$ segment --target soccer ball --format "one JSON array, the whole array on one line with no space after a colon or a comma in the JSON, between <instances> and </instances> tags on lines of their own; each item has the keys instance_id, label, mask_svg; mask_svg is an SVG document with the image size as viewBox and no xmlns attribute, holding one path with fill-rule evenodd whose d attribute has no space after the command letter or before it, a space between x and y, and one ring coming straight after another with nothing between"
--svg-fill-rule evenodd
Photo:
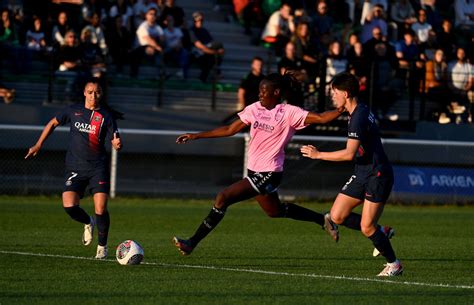
<instances>
[{"instance_id":1,"label":"soccer ball","mask_svg":"<svg viewBox=\"0 0 474 305\"><path fill-rule=\"evenodd\" d=\"M140 264L144 257L144 252L142 247L136 242L132 240L126 240L118 245L116 252L116 258L119 264L124 265L136 265Z\"/></svg>"}]
</instances>

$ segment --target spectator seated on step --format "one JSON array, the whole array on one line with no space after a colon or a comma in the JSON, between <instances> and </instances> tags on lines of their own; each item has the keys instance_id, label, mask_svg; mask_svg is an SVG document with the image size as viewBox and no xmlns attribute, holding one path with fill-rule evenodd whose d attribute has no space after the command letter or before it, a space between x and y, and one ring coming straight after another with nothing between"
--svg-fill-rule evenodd
<instances>
[{"instance_id":1,"label":"spectator seated on step","mask_svg":"<svg viewBox=\"0 0 474 305\"><path fill-rule=\"evenodd\" d=\"M222 62L222 58L225 52L223 44L220 42L215 41L210 33L203 25L204 18L201 12L194 12L192 16L194 23L190 30L191 42L193 46L192 49L192 56L199 66L201 71L199 78L202 82L206 82L213 67L215 67L216 71L216 75L220 75L220 66Z\"/></svg>"},{"instance_id":2,"label":"spectator seated on step","mask_svg":"<svg viewBox=\"0 0 474 305\"><path fill-rule=\"evenodd\" d=\"M281 6L279 10L274 12L270 17L261 35L261 40L265 43L273 45L275 49L277 56L279 56L283 53L286 43L290 40L292 36L295 31L295 27L292 14L291 16L291 8L289 4L286 3Z\"/></svg>"}]
</instances>

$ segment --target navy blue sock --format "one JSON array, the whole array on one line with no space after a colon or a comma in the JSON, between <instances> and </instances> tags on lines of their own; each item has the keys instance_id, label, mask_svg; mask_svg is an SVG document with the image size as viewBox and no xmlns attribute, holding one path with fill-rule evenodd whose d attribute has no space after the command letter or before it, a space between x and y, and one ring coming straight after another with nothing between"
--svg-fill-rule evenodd
<instances>
[{"instance_id":1,"label":"navy blue sock","mask_svg":"<svg viewBox=\"0 0 474 305\"><path fill-rule=\"evenodd\" d=\"M386 259L388 263L393 263L396 259L396 257L394 251L388 238L385 234L378 229L377 229L374 234L369 237L368 237L372 242L374 246Z\"/></svg>"},{"instance_id":2,"label":"navy blue sock","mask_svg":"<svg viewBox=\"0 0 474 305\"><path fill-rule=\"evenodd\" d=\"M322 227L324 224L324 215L303 207L290 203L284 205L286 205L286 213L284 217L302 221L314 222L321 225Z\"/></svg>"},{"instance_id":3,"label":"navy blue sock","mask_svg":"<svg viewBox=\"0 0 474 305\"><path fill-rule=\"evenodd\" d=\"M96 222L98 234L98 244L101 246L105 246L107 245L108 235L110 224L110 218L109 213L110 212L106 211L101 215L97 214L95 214L96 218Z\"/></svg>"},{"instance_id":4,"label":"navy blue sock","mask_svg":"<svg viewBox=\"0 0 474 305\"><path fill-rule=\"evenodd\" d=\"M90 216L78 205L74 205L76 206L68 207L64 207L65 212L74 220L84 224L89 224L90 222Z\"/></svg>"},{"instance_id":5,"label":"navy blue sock","mask_svg":"<svg viewBox=\"0 0 474 305\"><path fill-rule=\"evenodd\" d=\"M207 217L206 217L198 228L194 235L189 239L193 245L194 247L213 230L223 218L225 215L225 210L216 208L217 207L213 207Z\"/></svg>"},{"instance_id":6,"label":"navy blue sock","mask_svg":"<svg viewBox=\"0 0 474 305\"><path fill-rule=\"evenodd\" d=\"M361 219L361 215L356 213L351 213L344 221L342 224L348 228L355 230L361 231L361 225L360 227Z\"/></svg>"}]
</instances>

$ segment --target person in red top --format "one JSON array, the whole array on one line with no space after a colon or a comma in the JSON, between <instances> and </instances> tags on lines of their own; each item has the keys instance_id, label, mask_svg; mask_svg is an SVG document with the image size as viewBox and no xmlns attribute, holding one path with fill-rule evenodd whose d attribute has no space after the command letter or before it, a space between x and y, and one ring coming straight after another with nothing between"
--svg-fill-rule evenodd
<instances>
[{"instance_id":1,"label":"person in red top","mask_svg":"<svg viewBox=\"0 0 474 305\"><path fill-rule=\"evenodd\" d=\"M122 114L112 109L105 103L99 103L102 94L102 90L96 78L87 82L84 89L85 104L75 104L65 108L57 115L48 122L35 145L30 147L25 159L36 156L47 138L51 135L56 127L60 125L70 125L69 140L69 145L66 157L65 181L62 196L63 207L68 215L74 220L84 224L83 244L87 246L91 244L93 237L93 231L96 224L98 229L98 243L96 259L104 259L108 256L107 243L110 220L107 205L110 183L107 153L105 147L106 139L110 137L112 146L117 151L122 148L122 143L117 129L116 118L122 118ZM88 185L93 196L95 211L95 219L87 214L79 205Z\"/></svg>"}]
</instances>

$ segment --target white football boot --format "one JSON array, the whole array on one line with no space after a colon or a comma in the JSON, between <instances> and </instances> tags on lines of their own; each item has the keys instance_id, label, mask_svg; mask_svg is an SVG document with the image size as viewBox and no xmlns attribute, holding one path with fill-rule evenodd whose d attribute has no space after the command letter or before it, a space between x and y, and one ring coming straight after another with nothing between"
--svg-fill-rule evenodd
<instances>
[{"instance_id":1,"label":"white football boot","mask_svg":"<svg viewBox=\"0 0 474 305\"><path fill-rule=\"evenodd\" d=\"M106 259L108 255L108 250L107 246L102 246L98 245L97 248L97 250L95 258L98 259Z\"/></svg>"},{"instance_id":2,"label":"white football boot","mask_svg":"<svg viewBox=\"0 0 474 305\"><path fill-rule=\"evenodd\" d=\"M84 225L84 231L82 239L83 244L86 246L90 245L92 241L95 224L93 217L90 217L90 223Z\"/></svg>"},{"instance_id":3,"label":"white football boot","mask_svg":"<svg viewBox=\"0 0 474 305\"><path fill-rule=\"evenodd\" d=\"M399 260L397 259L395 262L391 263L384 264L385 267L384 268L377 276L381 276L388 277L402 275L403 271L404 271L402 266Z\"/></svg>"}]
</instances>

